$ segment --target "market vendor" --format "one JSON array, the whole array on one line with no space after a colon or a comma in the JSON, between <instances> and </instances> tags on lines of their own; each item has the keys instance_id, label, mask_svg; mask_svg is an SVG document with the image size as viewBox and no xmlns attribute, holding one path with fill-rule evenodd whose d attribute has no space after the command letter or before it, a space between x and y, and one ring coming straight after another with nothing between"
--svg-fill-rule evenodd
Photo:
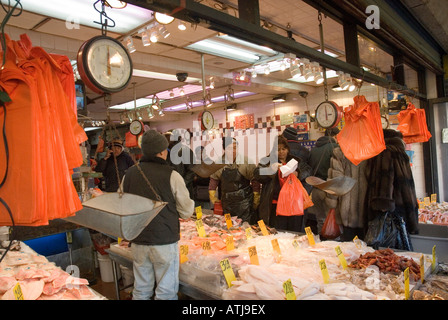
<instances>
[{"instance_id":1,"label":"market vendor","mask_svg":"<svg viewBox=\"0 0 448 320\"><path fill-rule=\"evenodd\" d=\"M128 153L124 151L124 147L122 141L118 138L114 138L108 146L108 150L106 151L106 155L103 159L99 160L95 168L95 172L101 172L105 180L105 192L115 192L119 189L119 185L118 181L121 181L127 169L134 165L134 161ZM117 170L119 176L117 179ZM116 158L116 164L114 163Z\"/></svg>"},{"instance_id":2,"label":"market vendor","mask_svg":"<svg viewBox=\"0 0 448 320\"><path fill-rule=\"evenodd\" d=\"M235 138L225 137L223 140L223 147L228 164L214 173L210 176L209 191L210 201L214 204L218 201L217 190L219 184L221 192L221 201L224 214L230 213L231 216L236 216L249 223L255 223L257 219L255 212L258 206L260 197L259 188L259 183L256 181L252 181L254 177L255 164L250 164L247 157L237 152L238 144Z\"/></svg>"}]
</instances>

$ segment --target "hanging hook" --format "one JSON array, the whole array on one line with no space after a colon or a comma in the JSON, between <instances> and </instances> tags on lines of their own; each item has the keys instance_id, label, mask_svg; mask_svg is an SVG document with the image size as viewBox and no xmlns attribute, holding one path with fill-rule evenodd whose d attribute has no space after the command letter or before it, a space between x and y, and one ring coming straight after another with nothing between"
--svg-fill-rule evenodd
<instances>
[{"instance_id":1,"label":"hanging hook","mask_svg":"<svg viewBox=\"0 0 448 320\"><path fill-rule=\"evenodd\" d=\"M94 23L99 24L101 25L102 35L106 35L107 33L107 28L110 27L115 27L115 21L108 16L105 10L106 4L105 5L105 0L97 0L93 5L94 9L99 13L100 13L100 22L94 21ZM101 3L101 10L99 10L96 6L100 1ZM109 24L109 20L111 23L113 24ZM104 20L103 22L103 18L104 16Z\"/></svg>"}]
</instances>

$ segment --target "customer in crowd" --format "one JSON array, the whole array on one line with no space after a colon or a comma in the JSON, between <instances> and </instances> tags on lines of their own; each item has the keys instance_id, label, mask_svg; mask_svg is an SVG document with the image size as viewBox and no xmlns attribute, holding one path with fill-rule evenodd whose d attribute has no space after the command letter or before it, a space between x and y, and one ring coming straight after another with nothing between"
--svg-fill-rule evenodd
<instances>
[{"instance_id":1,"label":"customer in crowd","mask_svg":"<svg viewBox=\"0 0 448 320\"><path fill-rule=\"evenodd\" d=\"M327 181L328 175L328 170L330 166L330 159L332 155L333 149L339 146L335 138L335 137L339 132L339 128L329 128L325 130L325 134L316 141L316 145L311 149L309 163L312 169L312 175ZM305 226L312 226L312 221L315 220L316 222L315 230L311 229L317 234L320 234L327 215L330 208L328 206L325 201L326 192L317 188L313 188L311 194L314 205L308 209L307 216L305 216Z\"/></svg>"},{"instance_id":2,"label":"customer in crowd","mask_svg":"<svg viewBox=\"0 0 448 320\"><path fill-rule=\"evenodd\" d=\"M124 151L123 142L118 138L114 138L109 145L104 158L98 161L95 167L95 172L102 172L105 182L105 192L116 192L119 188L119 181L121 181L128 168L134 165L134 161L128 153ZM117 166L118 170L119 177L117 177Z\"/></svg>"},{"instance_id":3,"label":"customer in crowd","mask_svg":"<svg viewBox=\"0 0 448 320\"><path fill-rule=\"evenodd\" d=\"M229 137L223 137L223 143L224 155L226 165L214 173L210 176L209 191L210 202L214 205L218 198L216 191L219 185L221 192L221 202L224 214L229 213L233 216L237 216L244 221L252 224L256 222L256 218L255 211L258 206L260 197L259 188L259 183L253 180L256 165L249 163L248 157L238 152L238 144L235 138Z\"/></svg>"},{"instance_id":4,"label":"customer in crowd","mask_svg":"<svg viewBox=\"0 0 448 320\"><path fill-rule=\"evenodd\" d=\"M367 225L367 219L366 196L369 185L367 178L367 161L363 161L357 165L355 165L345 157L340 147L336 147L333 152L330 162L330 167L328 171L328 180L342 176L349 177L356 181L356 186L345 194L340 196L332 195L327 193L326 198L326 203L329 208L335 208L336 223L342 227L342 233L340 237L340 241L352 241L356 236L363 241Z\"/></svg>"},{"instance_id":5,"label":"customer in crowd","mask_svg":"<svg viewBox=\"0 0 448 320\"><path fill-rule=\"evenodd\" d=\"M157 199L156 193L166 205L132 242L133 268L135 280L134 282L133 299L138 300L149 300L154 294L154 299L171 300L178 300L179 276L179 253L178 242L180 238L180 227L179 218L187 219L194 213L194 202L190 197L183 178L166 161L168 153L168 141L163 135L154 130L148 130L143 134L141 146L143 155L138 165L152 186L151 189L136 165L130 168L123 179L123 191L155 200Z\"/></svg>"},{"instance_id":6,"label":"customer in crowd","mask_svg":"<svg viewBox=\"0 0 448 320\"><path fill-rule=\"evenodd\" d=\"M190 199L194 197L194 181L195 173L191 169L194 164L194 155L192 151L189 146L183 143L181 137L176 130L172 130L174 131L169 131L163 134L169 142L168 150L167 163L172 167L182 176L184 180L190 195Z\"/></svg>"},{"instance_id":7,"label":"customer in crowd","mask_svg":"<svg viewBox=\"0 0 448 320\"><path fill-rule=\"evenodd\" d=\"M195 175L193 181L193 199L195 202L195 206L201 206L202 209L209 209L211 208L208 189L210 182L210 177L202 177L196 174ZM204 163L208 159L202 157L205 157L204 152L204 146L198 146L195 151L196 164Z\"/></svg>"},{"instance_id":8,"label":"customer in crowd","mask_svg":"<svg viewBox=\"0 0 448 320\"><path fill-rule=\"evenodd\" d=\"M265 158L261 160L256 169L254 175L256 180L260 182L262 186L261 196L259 210L259 218L263 220L265 224L277 229L300 232L302 231L303 212L299 213L292 212L290 216L282 216L276 214L277 202L281 189L287 177L282 177L279 167L288 163L291 159L295 159L298 163L296 171L292 173L298 177L302 176L301 168L308 170L309 166L300 159L291 154L289 145L286 139L282 136L278 136L271 153ZM272 159L277 159L279 161L271 163ZM262 171L263 168L269 170Z\"/></svg>"},{"instance_id":9,"label":"customer in crowd","mask_svg":"<svg viewBox=\"0 0 448 320\"><path fill-rule=\"evenodd\" d=\"M291 155L301 159L303 162L308 163L310 155L310 152L306 147L302 146L298 140L298 136L297 129L293 127L288 127L283 131L282 135L285 139L286 138L289 146Z\"/></svg>"},{"instance_id":10,"label":"customer in crowd","mask_svg":"<svg viewBox=\"0 0 448 320\"><path fill-rule=\"evenodd\" d=\"M418 204L416 194L414 181L409 158L405 150L405 146L402 133L392 129L383 129L386 149L376 156L368 160L368 174L369 188L367 197L368 213L368 222L372 221L376 216L386 212L390 212L402 217L405 223L408 234L418 234ZM398 248L396 249L412 250L412 248Z\"/></svg>"}]
</instances>

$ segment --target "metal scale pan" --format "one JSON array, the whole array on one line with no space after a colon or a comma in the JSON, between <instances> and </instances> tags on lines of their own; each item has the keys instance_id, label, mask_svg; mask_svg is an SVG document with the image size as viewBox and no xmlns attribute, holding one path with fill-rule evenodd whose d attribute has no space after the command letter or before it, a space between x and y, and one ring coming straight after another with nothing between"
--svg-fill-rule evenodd
<instances>
[{"instance_id":1,"label":"metal scale pan","mask_svg":"<svg viewBox=\"0 0 448 320\"><path fill-rule=\"evenodd\" d=\"M157 215L165 206L168 203L156 201L140 196L128 193L106 193L102 195L83 202L83 209L79 211L73 216L65 218L65 220L97 231L112 236L118 237L130 241L136 238L141 232Z\"/></svg>"}]
</instances>

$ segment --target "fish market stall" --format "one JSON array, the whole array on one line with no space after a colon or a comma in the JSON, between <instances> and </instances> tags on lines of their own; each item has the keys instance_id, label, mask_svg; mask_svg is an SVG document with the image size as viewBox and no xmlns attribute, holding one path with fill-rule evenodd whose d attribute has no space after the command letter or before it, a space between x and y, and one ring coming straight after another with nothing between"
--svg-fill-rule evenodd
<instances>
[{"instance_id":1,"label":"fish market stall","mask_svg":"<svg viewBox=\"0 0 448 320\"><path fill-rule=\"evenodd\" d=\"M58 267L54 263L47 260L45 256L38 254L23 242L19 241L14 243L6 254L0 264L0 300L103 300L107 299L92 289L88 287L89 282L85 279L77 277L77 270L73 269L69 270L72 275ZM3 257L4 249L0 253Z\"/></svg>"},{"instance_id":2,"label":"fish market stall","mask_svg":"<svg viewBox=\"0 0 448 320\"><path fill-rule=\"evenodd\" d=\"M438 270L437 261L433 264L432 254L423 254L418 252L396 251L389 249L375 250L359 240L349 242L321 241L313 234L301 234L277 231L261 225L249 225L234 217L215 215L209 210L203 210L201 220L196 217L181 221L180 260L180 292L195 299L256 300L286 300L285 285L289 285L296 299L305 300L399 300L415 298L413 292L422 286L422 278L429 284L434 271ZM127 258L128 263L132 262L131 250L126 243L110 245L110 252ZM223 272L224 266L232 273ZM447 282L448 277L441 277ZM438 280L439 285L444 281Z\"/></svg>"}]
</instances>

